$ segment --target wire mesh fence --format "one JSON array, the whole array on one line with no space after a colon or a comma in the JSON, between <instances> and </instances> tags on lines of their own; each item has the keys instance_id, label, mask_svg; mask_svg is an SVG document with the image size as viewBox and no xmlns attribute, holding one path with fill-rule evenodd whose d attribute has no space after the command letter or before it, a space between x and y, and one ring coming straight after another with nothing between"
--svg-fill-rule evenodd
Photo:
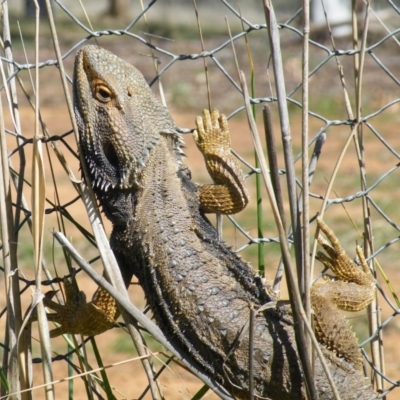
<instances>
[{"instance_id":1,"label":"wire mesh fence","mask_svg":"<svg viewBox=\"0 0 400 400\"><path fill-rule=\"evenodd\" d=\"M172 359L170 354L148 334L146 338L160 386L149 388L138 356L121 366L116 364L126 353L136 352L124 329L116 329L90 340L90 347L73 339L44 340L35 324L18 337L9 333L19 331L30 304L40 303L41 293L49 289L59 302L64 300L59 286L64 276L75 276L81 289L92 293L97 285L84 277L71 258L53 238L53 231L61 231L70 238L80 255L101 272L102 265L79 189L81 175L76 143L60 73L67 78L69 92L75 52L85 44L94 43L107 48L139 69L155 91L172 111L178 125L187 133L194 129L194 118L202 109L215 107L229 116L234 152L243 163L252 199L246 211L232 218L223 218L223 237L249 260L258 272L272 281L280 263L279 240L265 192L257 178L259 170L245 116L243 96L237 69L243 70L251 93L251 101L260 132L264 131L262 112L264 104L269 106L281 183L286 186L287 168L283 154L284 144L292 144L299 216L307 211L310 221L311 255L316 214L321 212L349 254L354 254L357 241L362 244L370 266L376 275L378 291L377 299L366 311L347 316L356 331L364 358L365 372L382 397L393 399L399 397L400 373L397 340L400 325L398 293L400 289L398 268L400 229L397 206L400 190L397 184L400 140L398 134L400 91L400 9L393 1L357 2L348 5L350 20L330 23L334 15L326 14L322 24L311 24L308 47L304 45L305 26L301 4L295 10L294 3L276 5L283 73L280 79L271 57L272 49L262 2L238 3L223 1L198 5L198 15L192 3L151 1L141 6L138 2L131 6L132 19L121 29L121 21L106 17L94 20L69 4L54 0L51 4L56 17L56 37L48 26L48 17L43 17L37 26L34 18L22 19L8 10L8 2L3 3L2 46L2 88L1 185L2 279L5 290L1 296L2 397L13 391L40 385L52 370L54 381L86 371L95 371L76 380L56 385L57 398L74 392L76 397L119 398L163 398L189 398L202 389L202 383ZM188 163L196 180L207 180L189 134L186 134ZM304 167L310 160L309 191L305 210L301 201ZM133 282L130 291L132 302L142 309L146 309L141 289ZM286 89L286 108L290 119L278 104L279 90L283 82ZM287 188L283 190L283 214L289 222L289 196ZM58 37L64 68L59 64L53 44ZM285 284L275 282L275 289L286 297ZM302 160L304 141L309 151L308 161ZM115 364L106 372L98 372L105 363ZM303 75L304 59L308 61L308 73ZM17 383L18 370L24 372Z\"/></svg>"}]
</instances>

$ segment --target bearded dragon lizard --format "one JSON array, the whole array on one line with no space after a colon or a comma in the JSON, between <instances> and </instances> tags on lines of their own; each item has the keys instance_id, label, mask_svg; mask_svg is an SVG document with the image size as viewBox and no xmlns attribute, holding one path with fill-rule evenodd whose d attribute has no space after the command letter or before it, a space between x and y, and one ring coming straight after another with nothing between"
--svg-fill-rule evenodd
<instances>
[{"instance_id":1,"label":"bearded dragon lizard","mask_svg":"<svg viewBox=\"0 0 400 400\"><path fill-rule=\"evenodd\" d=\"M74 79L74 97L76 118L80 134L80 145L89 173L89 178L104 213L113 225L110 241L126 284L136 275L157 323L167 337L173 337L196 364L223 385L236 399L249 399L249 335L247 330L238 338L249 320L251 307L256 310L273 301L276 305L256 314L254 324L254 397L261 399L305 399L304 381L298 357L290 308L277 300L271 290L251 268L220 239L204 213L232 214L242 210L248 204L248 194L238 160L230 153L230 138L226 117L215 110L196 119L195 141L203 156L214 184L202 185L192 183L189 169L182 163L182 140L168 111L155 97L139 71L110 52L95 46L85 46L76 56ZM337 308L357 310L366 306L375 296L375 284L361 251L357 248L361 269L348 257L333 232L319 219L320 229L329 239L317 238L328 254L318 256L336 275L338 279L315 284L311 289L316 334L342 399L376 399L377 395L361 372L362 362L356 339ZM119 312L108 293L99 288L91 303L76 302L68 284L66 305L59 305L46 298L46 305L57 311L48 317L62 325L51 332L53 337L63 333L97 334L111 327ZM333 395L320 361L316 357L314 370L315 382L320 399L332 399Z\"/></svg>"}]
</instances>

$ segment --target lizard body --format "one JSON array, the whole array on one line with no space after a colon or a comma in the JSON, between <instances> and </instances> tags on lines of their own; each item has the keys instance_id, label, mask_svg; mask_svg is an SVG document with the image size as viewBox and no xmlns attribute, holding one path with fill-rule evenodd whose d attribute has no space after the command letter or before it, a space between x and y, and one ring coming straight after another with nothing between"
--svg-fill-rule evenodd
<instances>
[{"instance_id":1,"label":"lizard body","mask_svg":"<svg viewBox=\"0 0 400 400\"><path fill-rule=\"evenodd\" d=\"M207 167L214 181L213 185L197 185L191 181L190 172L181 162L181 139L167 109L156 99L139 71L111 53L95 46L86 46L76 55L74 91L76 117L80 133L80 143L94 190L105 214L114 223L110 241L126 284L136 275L158 324L168 338L187 353L199 367L223 385L236 398L249 399L249 343L248 324L251 308L255 310L266 305L265 310L254 315L254 398L299 399L306 397L294 336L294 329L289 307L282 302L273 307L267 306L277 301L271 291L243 260L228 248L205 216L205 212L234 213L244 208L249 199L237 160L230 154L230 140L226 118L214 110L211 114L206 112L196 120L195 141L205 157ZM361 362L357 344L345 323L332 326L316 316L324 354L342 399L377 399L369 383L360 371ZM46 300L58 313L49 318L62 324L51 336L67 332L90 334L99 333L112 323L117 314L116 308L107 308L102 299L107 296L99 290L92 303L85 304L106 319L98 328L63 318L62 308L70 307L70 314L74 316L75 306L68 297L65 307ZM332 232L321 221L319 225L333 245L320 240L328 254L324 260L340 276L337 260L349 260L347 267L361 271L361 278L352 285L369 287L367 295L372 299L374 283L369 271L360 269L343 253ZM333 395L318 357L315 361L315 380L320 399L332 399ZM315 297L329 298L329 285L322 284L313 289Z\"/></svg>"}]
</instances>

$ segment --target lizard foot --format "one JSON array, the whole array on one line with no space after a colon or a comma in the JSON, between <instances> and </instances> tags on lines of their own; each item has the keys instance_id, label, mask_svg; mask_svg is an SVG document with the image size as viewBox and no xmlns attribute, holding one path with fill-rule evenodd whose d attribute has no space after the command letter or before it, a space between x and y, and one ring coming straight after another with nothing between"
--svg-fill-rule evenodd
<instances>
[{"instance_id":1,"label":"lizard foot","mask_svg":"<svg viewBox=\"0 0 400 400\"><path fill-rule=\"evenodd\" d=\"M221 114L214 108L211 113L207 110L203 110L203 116L196 116L196 123L197 129L192 133L197 146L205 158L215 156L226 157L231 155L230 149L231 147L231 143L228 125L228 122L225 115Z\"/></svg>"},{"instance_id":2,"label":"lizard foot","mask_svg":"<svg viewBox=\"0 0 400 400\"><path fill-rule=\"evenodd\" d=\"M51 296L46 295L43 301L44 305L56 312L47 315L48 319L61 325L50 331L50 337L53 338L63 334L81 334L87 336L97 335L109 329L113 326L115 320L118 316L118 311L115 300L107 292L100 288L95 293L91 302L87 303L85 294L81 291L76 293L72 285L68 280L64 280L63 284L66 296L66 303L62 305L51 300Z\"/></svg>"},{"instance_id":3,"label":"lizard foot","mask_svg":"<svg viewBox=\"0 0 400 400\"><path fill-rule=\"evenodd\" d=\"M248 195L243 175L238 160L231 154L231 142L227 119L225 115L221 114L215 108L211 113L207 110L203 110L203 116L198 116L196 119L197 130L194 131L193 136L197 146L203 155L205 160L207 169L215 184L199 185L199 197L201 210L206 213L211 213L234 214L244 209L248 202Z\"/></svg>"},{"instance_id":4,"label":"lizard foot","mask_svg":"<svg viewBox=\"0 0 400 400\"><path fill-rule=\"evenodd\" d=\"M328 255L321 252L317 252L317 257L326 267L331 269L336 275L339 280L343 282L352 283L360 288L356 293L349 293L349 298L347 301L347 296L343 296L342 299L338 299L337 306L342 309L349 311L358 311L364 309L374 298L376 289L374 279L367 264L362 250L360 246L356 246L356 252L360 262L361 268L346 254L339 241L333 232L325 223L321 218L317 218L317 223L320 229L326 236L330 242L326 241L320 234L318 237L318 242L324 248Z\"/></svg>"}]
</instances>

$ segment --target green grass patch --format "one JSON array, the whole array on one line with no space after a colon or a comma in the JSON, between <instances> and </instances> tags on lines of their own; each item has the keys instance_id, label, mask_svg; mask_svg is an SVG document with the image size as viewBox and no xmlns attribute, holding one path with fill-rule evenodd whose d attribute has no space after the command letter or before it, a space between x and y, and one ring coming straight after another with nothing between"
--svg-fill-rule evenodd
<instances>
[{"instance_id":1,"label":"green grass patch","mask_svg":"<svg viewBox=\"0 0 400 400\"><path fill-rule=\"evenodd\" d=\"M125 332L121 331L118 336L118 339L113 342L111 346L113 351L118 353L129 354L138 354L135 347L129 334ZM150 335L146 333L142 333L144 338L147 346L153 352L164 351L164 347L156 340Z\"/></svg>"}]
</instances>

